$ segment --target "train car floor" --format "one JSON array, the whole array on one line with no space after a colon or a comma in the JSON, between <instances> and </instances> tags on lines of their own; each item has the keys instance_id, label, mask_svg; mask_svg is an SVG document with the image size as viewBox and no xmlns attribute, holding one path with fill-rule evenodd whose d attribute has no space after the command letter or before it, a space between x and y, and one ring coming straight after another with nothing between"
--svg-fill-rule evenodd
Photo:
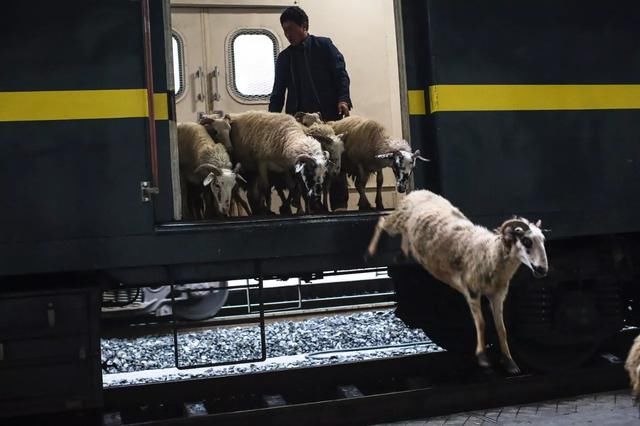
<instances>
[{"instance_id":1,"label":"train car floor","mask_svg":"<svg viewBox=\"0 0 640 426\"><path fill-rule=\"evenodd\" d=\"M380 424L376 426L438 426L442 425L451 426L463 425L467 426L476 425L549 425L576 426L581 425L613 426L640 425L640 408L634 401L628 389L615 391L583 395L570 398L551 400L531 404L508 406L483 410L479 410L423 419L417 419Z\"/></svg>"}]
</instances>

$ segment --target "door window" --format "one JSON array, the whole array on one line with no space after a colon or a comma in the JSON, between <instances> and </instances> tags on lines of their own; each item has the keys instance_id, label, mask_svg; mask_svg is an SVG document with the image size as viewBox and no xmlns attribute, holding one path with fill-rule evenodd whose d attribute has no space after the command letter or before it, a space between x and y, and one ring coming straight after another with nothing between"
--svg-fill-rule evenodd
<instances>
[{"instance_id":1,"label":"door window","mask_svg":"<svg viewBox=\"0 0 640 426\"><path fill-rule=\"evenodd\" d=\"M229 71L230 77L227 82L230 93L240 102L249 103L267 103L274 83L275 69L275 61L279 50L276 36L271 32L265 29L243 29L235 32L229 37L227 49L229 61Z\"/></svg>"},{"instance_id":2,"label":"door window","mask_svg":"<svg viewBox=\"0 0 640 426\"><path fill-rule=\"evenodd\" d=\"M172 47L173 67L174 87L176 99L184 93L185 89L184 66L184 45L180 37L174 31L172 34Z\"/></svg>"}]
</instances>

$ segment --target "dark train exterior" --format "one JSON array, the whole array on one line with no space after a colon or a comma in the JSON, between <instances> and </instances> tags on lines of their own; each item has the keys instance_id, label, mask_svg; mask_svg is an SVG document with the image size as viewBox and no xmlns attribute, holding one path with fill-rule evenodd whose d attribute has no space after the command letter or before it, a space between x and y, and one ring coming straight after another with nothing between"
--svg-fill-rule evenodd
<instances>
[{"instance_id":1,"label":"dark train exterior","mask_svg":"<svg viewBox=\"0 0 640 426\"><path fill-rule=\"evenodd\" d=\"M0 184L3 195L0 228L0 383L22 383L0 398L0 407L8 414L100 408L99 291L110 286L192 282L200 280L281 276L365 266L363 255L378 213L356 213L298 218L236 219L222 222L188 223L174 221L174 202L169 150L175 133L174 100L167 67L170 12L164 0L66 2L63 14L55 2L13 3L3 10L0 81ZM542 221L548 233L549 276L544 282L534 281L523 270L517 275L507 307L511 338L519 342L520 355L557 353L542 366L563 365L627 324L638 323L627 307L636 308L640 232L640 55L640 4L632 1L605 2L587 1L488 2L398 1L402 30L411 144L432 159L429 167L416 170L415 185L442 193L477 222L493 227L514 213ZM398 289L399 313L410 323L422 327L442 345L455 348L472 324L463 300L410 264L391 268ZM366 265L393 265L397 241L385 239L380 255Z\"/></svg>"}]
</instances>

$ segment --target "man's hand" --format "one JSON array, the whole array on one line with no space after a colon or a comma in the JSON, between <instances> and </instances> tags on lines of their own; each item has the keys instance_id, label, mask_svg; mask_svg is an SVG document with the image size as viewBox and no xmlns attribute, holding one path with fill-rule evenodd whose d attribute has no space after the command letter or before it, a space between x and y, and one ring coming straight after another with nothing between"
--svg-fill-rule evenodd
<instances>
[{"instance_id":1,"label":"man's hand","mask_svg":"<svg viewBox=\"0 0 640 426\"><path fill-rule=\"evenodd\" d=\"M347 103L347 102L341 101L340 103L339 101L337 108L338 114L340 114L344 117L350 116L349 107Z\"/></svg>"}]
</instances>

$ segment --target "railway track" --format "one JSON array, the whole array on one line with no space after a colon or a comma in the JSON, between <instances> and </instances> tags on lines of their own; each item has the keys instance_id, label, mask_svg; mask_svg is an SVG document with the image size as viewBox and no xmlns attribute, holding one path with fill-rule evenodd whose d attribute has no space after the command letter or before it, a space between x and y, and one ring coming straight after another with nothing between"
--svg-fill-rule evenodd
<instances>
[{"instance_id":1,"label":"railway track","mask_svg":"<svg viewBox=\"0 0 640 426\"><path fill-rule=\"evenodd\" d=\"M380 278L361 281L281 286L263 289L261 296L255 289L234 288L230 291L229 300L215 316L209 319L197 321L178 320L184 328L202 329L218 326L243 324L255 322L260 318L259 299L263 299L265 321L275 321L285 319L301 319L313 316L367 310L387 309L395 306L395 295L390 278ZM103 315L101 325L103 337L130 337L171 332L176 319L170 315L163 316L143 315L139 316L115 315Z\"/></svg>"},{"instance_id":2,"label":"railway track","mask_svg":"<svg viewBox=\"0 0 640 426\"><path fill-rule=\"evenodd\" d=\"M584 368L550 374L526 374L508 378L496 370L485 370L475 367L473 360L442 352L335 365L266 372L256 374L110 388L105 390L104 399L105 404L104 425L123 425L289 425L312 424L325 425L352 424L369 424L413 418L426 417L476 409L502 406L625 388L629 381L622 367L620 354L604 353Z\"/></svg>"}]
</instances>

